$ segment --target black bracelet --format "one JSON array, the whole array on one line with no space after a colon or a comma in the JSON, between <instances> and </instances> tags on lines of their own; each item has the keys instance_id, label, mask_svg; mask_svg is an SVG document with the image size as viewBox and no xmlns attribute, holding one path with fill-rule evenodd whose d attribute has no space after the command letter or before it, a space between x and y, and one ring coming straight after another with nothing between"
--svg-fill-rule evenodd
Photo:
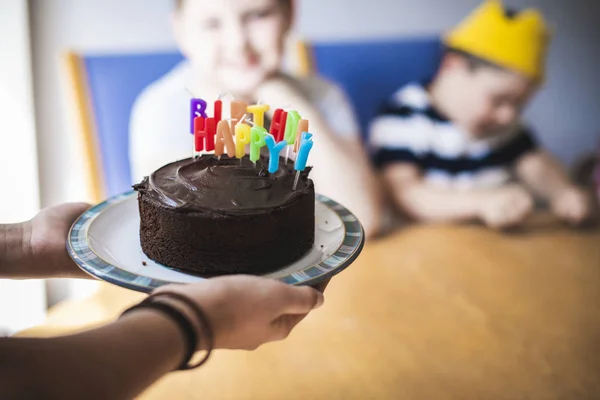
<instances>
[{"instance_id":1,"label":"black bracelet","mask_svg":"<svg viewBox=\"0 0 600 400\"><path fill-rule=\"evenodd\" d=\"M124 311L121 316L125 315L131 311L145 308L148 309L153 309L161 312L175 322L184 337L185 345L186 347L183 360L177 370L181 370L190 369L188 363L196 352L197 344L197 335L194 326L184 314L176 308L164 302L153 302L150 296L147 299L136 305Z\"/></svg>"},{"instance_id":2,"label":"black bracelet","mask_svg":"<svg viewBox=\"0 0 600 400\"><path fill-rule=\"evenodd\" d=\"M204 332L203 338L207 341L207 353L202 360L193 365L186 365L184 369L192 369L198 367L206 362L211 354L214 347L214 334L208 318L202 308L192 300L185 296L179 293L170 291L161 291L152 295L148 298L149 302L154 296L154 298L162 296L180 301L184 303L195 312L198 322L202 325Z\"/></svg>"}]
</instances>

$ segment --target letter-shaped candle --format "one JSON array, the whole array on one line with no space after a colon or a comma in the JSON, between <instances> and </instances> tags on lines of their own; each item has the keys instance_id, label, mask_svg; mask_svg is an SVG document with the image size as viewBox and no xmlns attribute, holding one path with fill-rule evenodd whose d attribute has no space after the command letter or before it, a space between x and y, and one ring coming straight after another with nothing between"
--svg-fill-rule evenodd
<instances>
[{"instance_id":1,"label":"letter-shaped candle","mask_svg":"<svg viewBox=\"0 0 600 400\"><path fill-rule=\"evenodd\" d=\"M280 152L284 149L287 144L287 141L282 141L276 144L273 136L269 134L266 134L265 139L266 146L268 147L270 155L269 161L268 172L273 173L277 172L279 165L279 156Z\"/></svg>"},{"instance_id":2,"label":"letter-shaped candle","mask_svg":"<svg viewBox=\"0 0 600 400\"><path fill-rule=\"evenodd\" d=\"M214 140L216 129L215 119L213 118L196 117L194 120L195 152L204 151L213 151L214 149L215 141Z\"/></svg>"},{"instance_id":3,"label":"letter-shaped candle","mask_svg":"<svg viewBox=\"0 0 600 400\"><path fill-rule=\"evenodd\" d=\"M294 148L294 152L297 153L301 144L302 135L304 132L308 132L309 127L309 123L308 120L302 119L301 119L298 124Z\"/></svg>"},{"instance_id":4,"label":"letter-shaped candle","mask_svg":"<svg viewBox=\"0 0 600 400\"><path fill-rule=\"evenodd\" d=\"M302 139L295 163L295 170L300 171L304 171L307 162L308 156L313 145L312 134L305 131L302 135Z\"/></svg>"},{"instance_id":5,"label":"letter-shaped candle","mask_svg":"<svg viewBox=\"0 0 600 400\"><path fill-rule=\"evenodd\" d=\"M207 106L207 102L205 100L197 98L192 98L190 101L190 133L195 135L195 118L200 117L207 118L206 110Z\"/></svg>"},{"instance_id":6,"label":"letter-shaped candle","mask_svg":"<svg viewBox=\"0 0 600 400\"><path fill-rule=\"evenodd\" d=\"M215 142L215 156L220 156L224 153L226 148L229 157L234 157L236 153L236 145L234 141L228 121L220 120L217 126L217 132Z\"/></svg>"},{"instance_id":7,"label":"letter-shaped candle","mask_svg":"<svg viewBox=\"0 0 600 400\"><path fill-rule=\"evenodd\" d=\"M236 149L236 158L242 159L245 155L245 145L250 143L251 137L251 130L250 126L242 123L238 123L235 127Z\"/></svg>"},{"instance_id":8,"label":"letter-shaped candle","mask_svg":"<svg viewBox=\"0 0 600 400\"><path fill-rule=\"evenodd\" d=\"M270 134L274 136L276 142L281 142L284 138L285 130L286 126L287 114L283 109L276 109L274 112L273 119L271 123L270 130Z\"/></svg>"},{"instance_id":9,"label":"letter-shaped candle","mask_svg":"<svg viewBox=\"0 0 600 400\"><path fill-rule=\"evenodd\" d=\"M255 163L260 157L260 148L265 146L265 136L267 132L263 127L257 126L251 128L250 158L250 160Z\"/></svg>"},{"instance_id":10,"label":"letter-shaped candle","mask_svg":"<svg viewBox=\"0 0 600 400\"><path fill-rule=\"evenodd\" d=\"M294 144L296 138L296 134L298 127L299 122L301 118L298 112L294 110L292 110L287 113L287 115L284 140L290 145Z\"/></svg>"},{"instance_id":11,"label":"letter-shaped candle","mask_svg":"<svg viewBox=\"0 0 600 400\"><path fill-rule=\"evenodd\" d=\"M235 100L231 102L230 106L231 122L232 120L231 125L232 129L234 129L234 127L246 113L247 105L244 101Z\"/></svg>"},{"instance_id":12,"label":"letter-shaped candle","mask_svg":"<svg viewBox=\"0 0 600 400\"><path fill-rule=\"evenodd\" d=\"M253 117L253 121L255 125L257 125L261 127L264 127L264 114L270 109L269 105L263 104L258 104L254 105L251 105L247 107L247 111L248 113L252 113Z\"/></svg>"}]
</instances>

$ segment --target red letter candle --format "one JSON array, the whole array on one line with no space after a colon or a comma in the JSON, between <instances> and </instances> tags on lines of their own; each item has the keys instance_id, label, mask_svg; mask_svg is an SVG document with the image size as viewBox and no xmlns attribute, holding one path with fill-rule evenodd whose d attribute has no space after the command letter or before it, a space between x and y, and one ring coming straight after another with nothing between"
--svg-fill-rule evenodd
<instances>
[{"instance_id":1,"label":"red letter candle","mask_svg":"<svg viewBox=\"0 0 600 400\"><path fill-rule=\"evenodd\" d=\"M270 132L269 132L275 139L277 143L284 139L287 116L287 112L282 109L276 109L274 112L273 119L271 123Z\"/></svg>"},{"instance_id":2,"label":"red letter candle","mask_svg":"<svg viewBox=\"0 0 600 400\"><path fill-rule=\"evenodd\" d=\"M194 122L195 148L196 152L203 151L214 151L215 141L216 124L214 118L195 117Z\"/></svg>"}]
</instances>

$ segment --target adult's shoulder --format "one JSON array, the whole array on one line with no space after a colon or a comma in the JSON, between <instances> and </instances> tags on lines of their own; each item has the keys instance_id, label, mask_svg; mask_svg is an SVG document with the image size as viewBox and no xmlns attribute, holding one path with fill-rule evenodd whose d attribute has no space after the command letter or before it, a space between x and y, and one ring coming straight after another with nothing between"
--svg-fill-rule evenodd
<instances>
[{"instance_id":1,"label":"adult's shoulder","mask_svg":"<svg viewBox=\"0 0 600 400\"><path fill-rule=\"evenodd\" d=\"M319 110L334 132L341 137L350 138L358 138L360 134L360 130L352 104L342 87L331 81L323 77L316 75L308 75L310 76L292 78L309 101Z\"/></svg>"},{"instance_id":2,"label":"adult's shoulder","mask_svg":"<svg viewBox=\"0 0 600 400\"><path fill-rule=\"evenodd\" d=\"M314 74L300 77L292 77L292 78L307 97L307 98L313 102L318 102L333 98L340 97L346 100L347 96L343 88L334 82L324 77Z\"/></svg>"}]
</instances>

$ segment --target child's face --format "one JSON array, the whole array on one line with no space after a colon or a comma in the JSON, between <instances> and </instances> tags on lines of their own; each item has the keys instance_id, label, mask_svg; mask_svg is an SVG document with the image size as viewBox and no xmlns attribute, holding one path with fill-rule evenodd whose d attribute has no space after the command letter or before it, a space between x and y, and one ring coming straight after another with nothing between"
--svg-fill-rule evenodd
<instances>
[{"instance_id":1,"label":"child's face","mask_svg":"<svg viewBox=\"0 0 600 400\"><path fill-rule=\"evenodd\" d=\"M176 37L182 52L192 63L195 73L208 80L235 94L250 94L253 89L270 75L278 71L281 63L285 36L290 26L291 12L280 5L279 0L187 0L175 14L174 23Z\"/></svg>"},{"instance_id":2,"label":"child's face","mask_svg":"<svg viewBox=\"0 0 600 400\"><path fill-rule=\"evenodd\" d=\"M465 64L457 66L454 70L449 72L453 81L446 96L448 117L475 137L486 137L498 132L516 122L522 111L536 88L533 82L521 76L511 72L491 67L479 67L473 70Z\"/></svg>"}]
</instances>

